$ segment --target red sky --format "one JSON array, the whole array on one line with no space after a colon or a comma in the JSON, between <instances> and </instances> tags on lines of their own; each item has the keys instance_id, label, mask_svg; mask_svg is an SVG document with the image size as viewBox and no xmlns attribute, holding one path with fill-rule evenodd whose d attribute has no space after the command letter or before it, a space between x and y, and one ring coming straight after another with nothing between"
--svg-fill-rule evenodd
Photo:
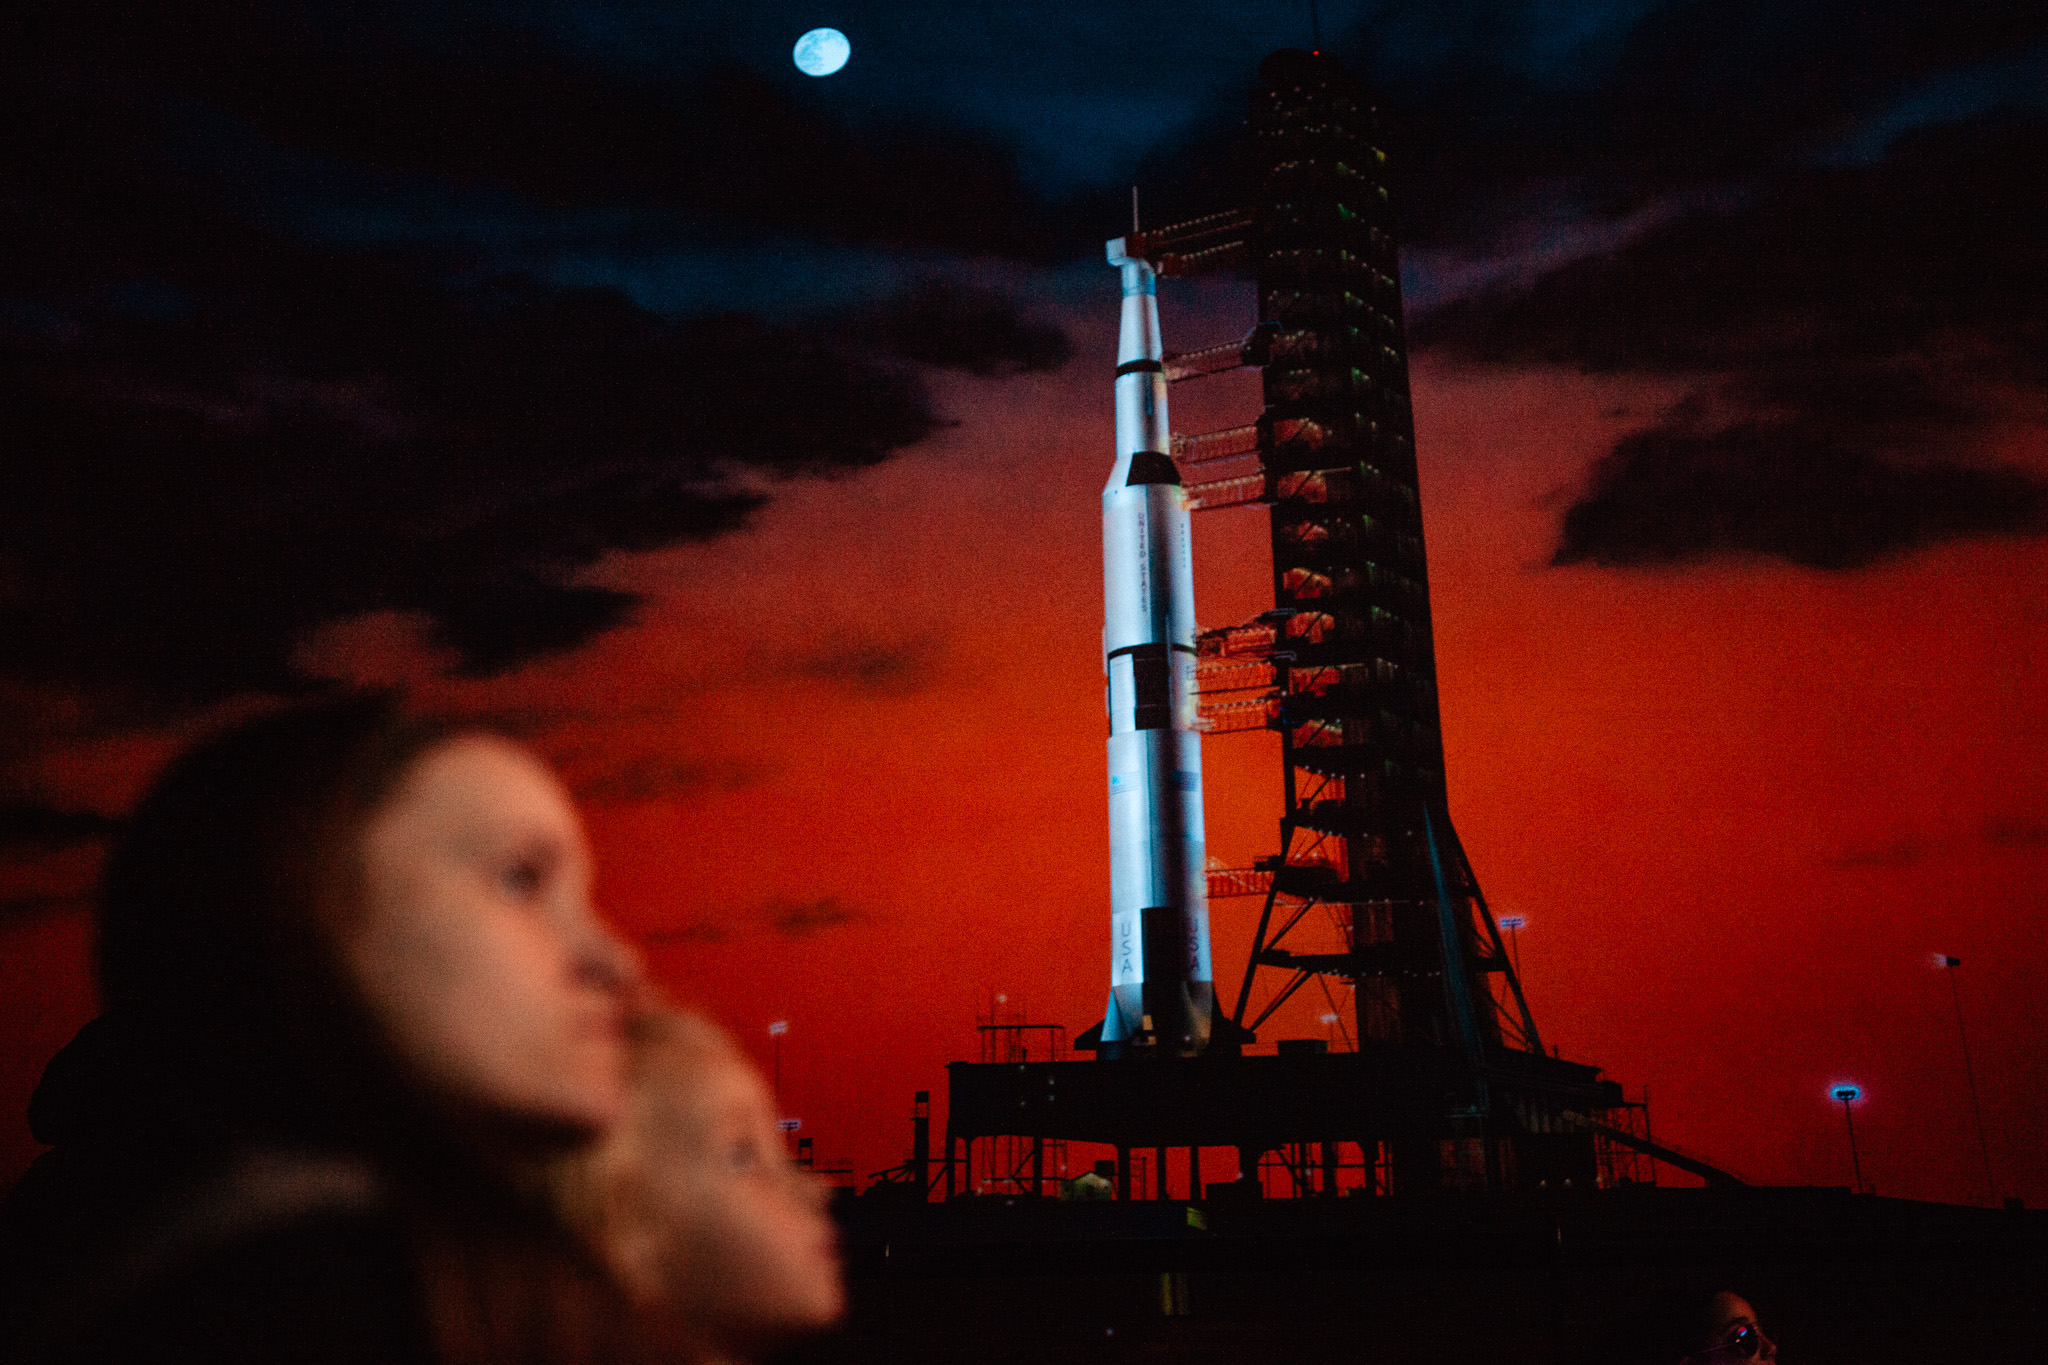
<instances>
[{"instance_id":1,"label":"red sky","mask_svg":"<svg viewBox=\"0 0 2048 1365\"><path fill-rule=\"evenodd\" d=\"M1846 1184L1849 1156L1830 1082L1856 1080L1864 1171L1881 1193L1940 1199L1982 1198L1949 984L1930 954L1957 954L1999 1191L2047 1203L2048 1021L2033 999L2048 908L2048 544L2019 540L1945 546L1853 574L1826 574L1759 560L1656 571L1545 568L1561 512L1590 461L1684 388L1556 371L1449 369L1422 356L1413 376L1452 811L1495 910L1527 916L1519 943L1529 995L1545 1038L1650 1098L1657 1135L1757 1181ZM485 683L441 682L403 619L334 628L306 650L340 675L415 678L425 696L516 723L585 793L607 907L673 991L717 1013L767 1060L766 1024L785 1018L784 1092L823 1155L867 1173L901 1159L912 1090L944 1091L944 1062L975 1056L975 1018L996 992L1075 1033L1096 1020L1106 991L1107 927L1098 494L1110 460L1113 291L1097 311L1064 317L1081 355L1054 376L936 382L953 427L893 462L837 482L787 484L748 532L700 546L615 560L595 577L651 596L638 622L568 657ZM71 900L91 878L91 849L10 866L10 894L49 894L50 907L0 922L0 1177L33 1157L22 1114L39 1067L90 1012L87 914ZM1231 866L1272 850L1280 794L1276 742L1254 734L1205 741L1211 854ZM1197 516L1198 616L1208 627L1270 607L1262 510ZM127 732L50 751L39 778L59 804L118 806L177 740ZM1240 328L1242 300L1220 291L1165 303L1188 343ZM1245 420L1252 390L1223 379L1213 393L1174 395L1181 430ZM1212 905L1218 979L1235 988L1257 903ZM1986 453L2048 469L2048 417L2017 418ZM1321 1033L1322 1000L1304 995L1267 1025L1265 1039Z\"/></svg>"}]
</instances>

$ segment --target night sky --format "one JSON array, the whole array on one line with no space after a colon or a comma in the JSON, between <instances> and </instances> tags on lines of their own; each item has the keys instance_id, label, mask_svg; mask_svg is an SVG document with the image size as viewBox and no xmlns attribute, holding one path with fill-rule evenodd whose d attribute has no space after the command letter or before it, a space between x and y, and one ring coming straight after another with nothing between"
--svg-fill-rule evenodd
<instances>
[{"instance_id":1,"label":"night sky","mask_svg":"<svg viewBox=\"0 0 2048 1365\"><path fill-rule=\"evenodd\" d=\"M1098 494L1112 457L1116 281L1100 246L1127 228L1132 183L1151 223L1229 206L1229 148L1260 56L1311 39L1306 3L767 4L42 2L0 56L0 431L0 1178L35 1154L21 1115L40 1066L91 1012L89 900L97 862L150 772L206 725L343 681L391 683L520 735L556 763L586 804L607 908L673 991L720 1014L767 1060L767 1023L783 1018L786 1112L863 1174L902 1158L912 1090L938 1091L996 997L1077 1032L1099 1018L1108 967ZM1944 952L1956 955L1998 1190L2048 1203L2048 924L2048 9L2024 3L1324 3L1322 42L1379 87L1389 108L1452 811L1495 910L1519 915L1526 986L1546 1038L1650 1098L1656 1135L1756 1180L1847 1184L1849 1155L1831 1082L1860 1082L1863 1169L1882 1194L1984 1199ZM1272 850L1281 801L1275 737L1206 740L1211 855L1234 867ZM1262 509L1197 516L1197 614L1215 627L1271 606ZM1234 339L1254 321L1250 285L1225 278L1161 290L1169 349ZM1175 426L1190 433L1251 419L1257 384L1243 375L1177 388ZM796 37L829 22L853 40L845 71L811 80L789 62ZM1257 902L1213 903L1218 979L1236 982ZM1305 991L1261 1036L1321 1036L1328 1002Z\"/></svg>"}]
</instances>

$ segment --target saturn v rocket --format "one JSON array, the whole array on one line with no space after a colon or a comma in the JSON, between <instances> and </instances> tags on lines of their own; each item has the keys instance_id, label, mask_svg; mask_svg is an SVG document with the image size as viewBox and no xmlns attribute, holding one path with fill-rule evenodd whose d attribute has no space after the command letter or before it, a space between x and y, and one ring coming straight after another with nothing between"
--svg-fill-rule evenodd
<instances>
[{"instance_id":1,"label":"saturn v rocket","mask_svg":"<svg viewBox=\"0 0 2048 1365\"><path fill-rule=\"evenodd\" d=\"M1115 383L1117 457L1102 496L1105 595L1104 658L1107 690L1112 939L1111 989L1097 1047L1102 1056L1193 1055L1208 1046L1215 1010L1208 926L1200 739L1195 727L1197 708L1190 514L1178 469L1172 459L1154 268L1118 239L1108 243L1107 256L1122 276L1120 341Z\"/></svg>"}]
</instances>

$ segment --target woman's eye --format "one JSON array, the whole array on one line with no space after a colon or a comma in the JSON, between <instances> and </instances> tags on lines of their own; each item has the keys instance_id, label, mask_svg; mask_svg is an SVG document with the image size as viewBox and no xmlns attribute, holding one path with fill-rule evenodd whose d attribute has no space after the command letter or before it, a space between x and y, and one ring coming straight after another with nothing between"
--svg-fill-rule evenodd
<instances>
[{"instance_id":1,"label":"woman's eye","mask_svg":"<svg viewBox=\"0 0 2048 1365\"><path fill-rule=\"evenodd\" d=\"M751 1171L759 1164L759 1154L756 1145L750 1141L735 1143L729 1150L728 1158L730 1169L737 1172Z\"/></svg>"},{"instance_id":2,"label":"woman's eye","mask_svg":"<svg viewBox=\"0 0 2048 1365\"><path fill-rule=\"evenodd\" d=\"M542 878L541 870L537 864L529 861L522 861L508 866L500 876L506 891L516 899L526 900L534 897L539 891Z\"/></svg>"}]
</instances>

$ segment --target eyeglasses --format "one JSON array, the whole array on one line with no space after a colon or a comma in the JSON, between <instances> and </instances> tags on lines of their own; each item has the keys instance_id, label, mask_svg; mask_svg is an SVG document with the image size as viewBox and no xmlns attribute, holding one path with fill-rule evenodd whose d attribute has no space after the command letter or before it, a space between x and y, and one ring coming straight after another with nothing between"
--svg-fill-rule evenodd
<instances>
[{"instance_id":1,"label":"eyeglasses","mask_svg":"<svg viewBox=\"0 0 2048 1365\"><path fill-rule=\"evenodd\" d=\"M1743 1325L1729 1341L1696 1353L1695 1357L1712 1355L1724 1352L1732 1352L1746 1359L1757 1357L1762 1347L1762 1336L1755 1326Z\"/></svg>"}]
</instances>

